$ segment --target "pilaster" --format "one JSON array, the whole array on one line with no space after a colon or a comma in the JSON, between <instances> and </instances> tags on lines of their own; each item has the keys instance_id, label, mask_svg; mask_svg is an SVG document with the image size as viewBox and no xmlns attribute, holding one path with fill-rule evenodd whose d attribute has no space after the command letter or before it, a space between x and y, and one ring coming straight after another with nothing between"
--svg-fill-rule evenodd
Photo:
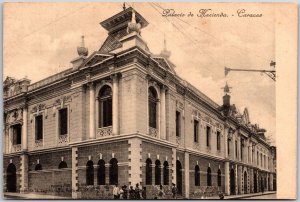
<instances>
[{"instance_id":1,"label":"pilaster","mask_svg":"<svg viewBox=\"0 0 300 202\"><path fill-rule=\"evenodd\" d=\"M230 195L230 172L229 163L227 160L225 163L225 195Z\"/></svg>"},{"instance_id":2,"label":"pilaster","mask_svg":"<svg viewBox=\"0 0 300 202\"><path fill-rule=\"evenodd\" d=\"M184 155L185 153L184 162L184 186L185 184L184 188L185 190L184 189L185 198L189 198L190 183L189 170L190 172L189 165L189 153L185 152Z\"/></svg>"},{"instance_id":3,"label":"pilaster","mask_svg":"<svg viewBox=\"0 0 300 202\"><path fill-rule=\"evenodd\" d=\"M165 103L166 97L166 87L164 86L162 86L160 90L160 135L161 139L166 139L166 101Z\"/></svg>"},{"instance_id":4,"label":"pilaster","mask_svg":"<svg viewBox=\"0 0 300 202\"><path fill-rule=\"evenodd\" d=\"M89 92L90 96L89 101L89 110L90 108L89 115L89 138L91 139L95 139L96 134L95 131L95 90L94 85L92 82L88 84L89 86Z\"/></svg>"},{"instance_id":5,"label":"pilaster","mask_svg":"<svg viewBox=\"0 0 300 202\"><path fill-rule=\"evenodd\" d=\"M113 98L112 102L113 108L113 115L112 119L113 119L112 127L112 131L113 135L118 135L119 133L119 104L118 102L119 98L118 94L119 90L119 86L118 75L116 74L112 76L113 84Z\"/></svg>"},{"instance_id":6,"label":"pilaster","mask_svg":"<svg viewBox=\"0 0 300 202\"><path fill-rule=\"evenodd\" d=\"M20 172L21 176L20 174L20 187L21 185L20 192L22 193L26 192L28 189L28 155L26 154L22 154L20 157L20 168L21 166Z\"/></svg>"},{"instance_id":7,"label":"pilaster","mask_svg":"<svg viewBox=\"0 0 300 202\"><path fill-rule=\"evenodd\" d=\"M128 158L129 164L129 184L133 186L138 183L141 184L142 180L141 175L142 177L142 150L141 146L142 142L141 139L137 138L133 138L129 140L128 139L129 147L129 154Z\"/></svg>"},{"instance_id":8,"label":"pilaster","mask_svg":"<svg viewBox=\"0 0 300 202\"><path fill-rule=\"evenodd\" d=\"M22 149L26 151L27 151L28 147L28 142L27 127L27 116L28 112L27 114L28 111L27 106L24 106L23 111L23 115L22 119L23 117L22 132Z\"/></svg>"},{"instance_id":9,"label":"pilaster","mask_svg":"<svg viewBox=\"0 0 300 202\"><path fill-rule=\"evenodd\" d=\"M172 172L171 170L172 174L172 183L176 184L176 179L177 181L176 176L176 159L177 161L176 152L176 148L172 148L172 166L171 164L172 168Z\"/></svg>"},{"instance_id":10,"label":"pilaster","mask_svg":"<svg viewBox=\"0 0 300 202\"><path fill-rule=\"evenodd\" d=\"M72 197L73 199L80 198L80 193L78 189L79 188L78 185L78 148L76 147L72 147Z\"/></svg>"}]
</instances>

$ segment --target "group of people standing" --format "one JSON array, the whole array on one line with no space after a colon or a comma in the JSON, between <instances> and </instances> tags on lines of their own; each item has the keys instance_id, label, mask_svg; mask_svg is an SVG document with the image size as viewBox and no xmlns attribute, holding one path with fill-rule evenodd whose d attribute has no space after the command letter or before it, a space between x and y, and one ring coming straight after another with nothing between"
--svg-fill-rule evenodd
<instances>
[{"instance_id":1,"label":"group of people standing","mask_svg":"<svg viewBox=\"0 0 300 202\"><path fill-rule=\"evenodd\" d=\"M130 185L129 190L126 185L123 185L120 189L117 183L116 185L115 185L113 189L113 195L114 199L147 199L146 187L142 187L142 189L140 189L140 187L138 183L137 183L134 190L133 186L131 186ZM162 185L160 185L158 190L154 198L155 199L164 199L165 197L165 193ZM174 183L172 185L172 195L175 200L177 193L177 189Z\"/></svg>"}]
</instances>

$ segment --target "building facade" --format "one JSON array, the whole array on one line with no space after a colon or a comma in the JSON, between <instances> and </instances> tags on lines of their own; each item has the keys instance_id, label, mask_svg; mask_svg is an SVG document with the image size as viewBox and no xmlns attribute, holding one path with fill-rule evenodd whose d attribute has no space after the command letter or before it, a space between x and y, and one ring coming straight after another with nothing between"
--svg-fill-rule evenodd
<instances>
[{"instance_id":1,"label":"building facade","mask_svg":"<svg viewBox=\"0 0 300 202\"><path fill-rule=\"evenodd\" d=\"M231 195L259 192L263 190L276 190L276 147L269 145L264 135L266 131L251 123L247 108L241 114L231 102L227 83L224 89L223 105L220 106L175 73L175 65L169 60L170 53L165 46L160 55L153 55L140 34L142 29L149 24L140 14L130 7L100 23L108 32L108 36L98 51L88 54L88 50L84 45L84 37L81 46L77 48L79 56L71 61L73 67L32 84L27 78L17 80L8 76L4 82L4 132L3 136L4 170L4 192L40 192L79 198L110 198L113 184L134 186L138 183L147 188L147 195L150 199L155 193L156 185L162 185L169 196L172 182L176 184L179 196L186 198L195 198L216 195L220 192Z\"/></svg>"}]
</instances>

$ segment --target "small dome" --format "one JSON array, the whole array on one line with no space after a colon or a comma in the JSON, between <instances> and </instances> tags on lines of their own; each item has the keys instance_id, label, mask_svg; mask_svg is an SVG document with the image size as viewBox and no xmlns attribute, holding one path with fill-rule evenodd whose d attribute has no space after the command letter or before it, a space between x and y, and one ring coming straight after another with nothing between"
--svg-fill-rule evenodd
<instances>
[{"instance_id":1,"label":"small dome","mask_svg":"<svg viewBox=\"0 0 300 202\"><path fill-rule=\"evenodd\" d=\"M128 23L128 29L129 33L134 31L135 32L139 34L140 34L141 25L140 23L136 23L135 11L133 9L132 13L132 17L131 22Z\"/></svg>"},{"instance_id":2,"label":"small dome","mask_svg":"<svg viewBox=\"0 0 300 202\"><path fill-rule=\"evenodd\" d=\"M88 54L88 48L85 47L84 42L84 36L82 36L82 42L81 46L77 47L77 51L79 56L87 56Z\"/></svg>"}]
</instances>

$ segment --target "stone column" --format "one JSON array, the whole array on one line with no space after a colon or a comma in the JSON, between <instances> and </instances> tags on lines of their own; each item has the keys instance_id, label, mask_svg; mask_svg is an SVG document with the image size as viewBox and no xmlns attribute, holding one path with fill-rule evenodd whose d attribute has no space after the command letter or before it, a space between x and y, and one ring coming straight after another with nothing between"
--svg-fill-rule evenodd
<instances>
[{"instance_id":1,"label":"stone column","mask_svg":"<svg viewBox=\"0 0 300 202\"><path fill-rule=\"evenodd\" d=\"M20 169L21 167L20 172L20 186L21 184L20 192L23 193L27 191L28 187L28 155L26 154L22 154L20 157L20 164L21 162Z\"/></svg>"},{"instance_id":2,"label":"stone column","mask_svg":"<svg viewBox=\"0 0 300 202\"><path fill-rule=\"evenodd\" d=\"M230 195L230 172L229 163L227 160L225 163L225 195Z\"/></svg>"},{"instance_id":3,"label":"stone column","mask_svg":"<svg viewBox=\"0 0 300 202\"><path fill-rule=\"evenodd\" d=\"M91 83L89 83L89 96L90 94L89 103L89 111L90 109L89 116L89 138L91 139L95 139L96 134L95 133L95 92L94 85L91 81Z\"/></svg>"},{"instance_id":4,"label":"stone column","mask_svg":"<svg viewBox=\"0 0 300 202\"><path fill-rule=\"evenodd\" d=\"M185 152L184 155L185 153L184 162L184 184L185 184L184 188L185 198L189 198L190 183L189 176L189 153Z\"/></svg>"},{"instance_id":5,"label":"stone column","mask_svg":"<svg viewBox=\"0 0 300 202\"><path fill-rule=\"evenodd\" d=\"M113 109L112 112L113 110L112 130L112 134L115 135L119 135L119 106L118 101L119 97L118 94L119 88L118 79L118 75L116 74L112 76L113 84L113 95L112 97L113 101L112 105Z\"/></svg>"},{"instance_id":6,"label":"stone column","mask_svg":"<svg viewBox=\"0 0 300 202\"><path fill-rule=\"evenodd\" d=\"M128 166L130 170L129 171L129 181L130 185L134 186L138 183L141 184L142 180L141 176L142 176L142 167L142 154L141 156L142 150L141 146L142 142L141 139L137 138L132 138L134 139L129 139L128 143L130 145L128 149L129 151L129 155L128 160L129 158L129 164ZM154 170L152 167L152 173L155 173L155 168ZM155 176L155 174L154 175L151 176ZM144 184L146 183L145 181Z\"/></svg>"},{"instance_id":7,"label":"stone column","mask_svg":"<svg viewBox=\"0 0 300 202\"><path fill-rule=\"evenodd\" d=\"M28 148L28 142L27 127L27 107L26 105L23 109L23 117L22 132L22 150L25 150L25 152Z\"/></svg>"},{"instance_id":8,"label":"stone column","mask_svg":"<svg viewBox=\"0 0 300 202\"><path fill-rule=\"evenodd\" d=\"M160 135L161 139L166 139L166 101L165 103L166 95L166 87L164 86L162 86L160 92Z\"/></svg>"}]
</instances>

